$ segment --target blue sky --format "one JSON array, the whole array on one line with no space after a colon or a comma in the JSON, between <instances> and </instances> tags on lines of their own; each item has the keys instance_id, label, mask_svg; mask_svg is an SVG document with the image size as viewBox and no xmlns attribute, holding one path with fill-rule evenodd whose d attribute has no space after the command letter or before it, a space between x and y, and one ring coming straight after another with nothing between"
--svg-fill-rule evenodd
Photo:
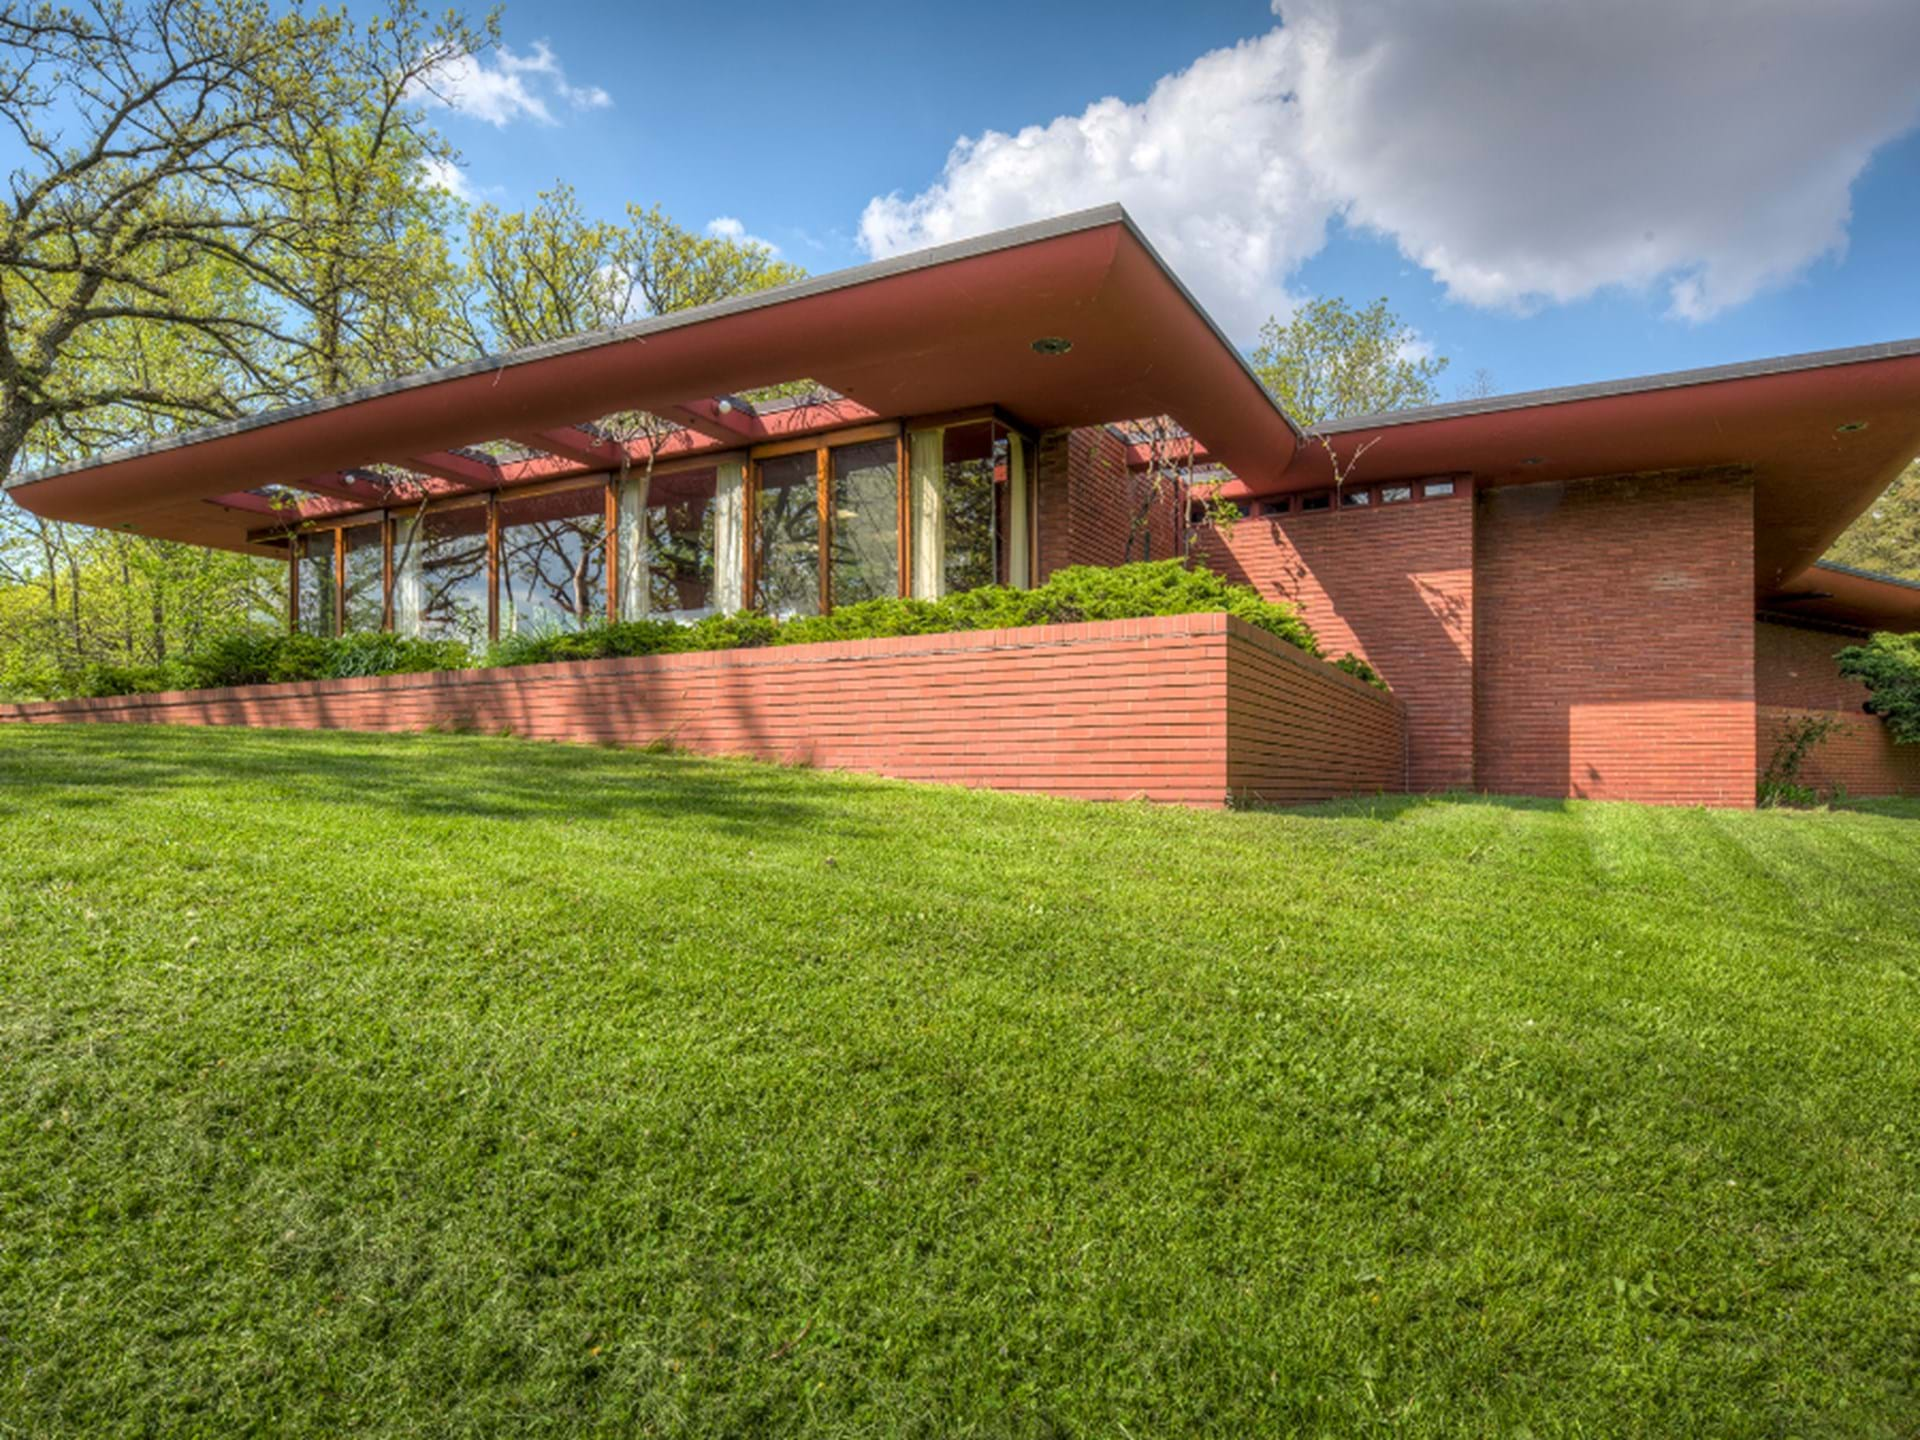
<instances>
[{"instance_id":1,"label":"blue sky","mask_svg":"<svg viewBox=\"0 0 1920 1440\"><path fill-rule=\"evenodd\" d=\"M731 6L508 2L502 53L476 60L457 107L436 117L464 155L466 188L510 209L561 178L596 212L655 202L690 227L727 217L813 271L1109 199L1124 203L1233 336L1250 342L1262 317L1307 294L1385 297L1452 366L1441 387L1449 398L1480 369L1505 391L1920 335L1920 113L1910 63L1920 51L1920 7L1909 0L1751 1L1744 27L1728 27L1722 0L1612 0L1605 6L1517 6L1502 0L1282 0L1276 11L1254 3ZM1041 127L952 154L956 141Z\"/></svg>"}]
</instances>

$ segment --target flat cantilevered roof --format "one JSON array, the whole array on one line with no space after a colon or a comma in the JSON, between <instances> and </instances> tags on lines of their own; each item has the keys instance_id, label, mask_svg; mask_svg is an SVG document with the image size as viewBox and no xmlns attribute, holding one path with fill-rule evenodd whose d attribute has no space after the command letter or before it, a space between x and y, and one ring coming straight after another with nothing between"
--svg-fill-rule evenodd
<instances>
[{"instance_id":1,"label":"flat cantilevered roof","mask_svg":"<svg viewBox=\"0 0 1920 1440\"><path fill-rule=\"evenodd\" d=\"M1480 487L1701 470L1739 470L1754 481L1755 581L1757 598L1812 585L1805 573L1920 451L1920 338L1496 397L1332 421L1315 428L1278 481L1245 480L1225 491L1231 498L1326 488L1333 483L1329 444L1356 485L1437 475L1470 475Z\"/></svg>"},{"instance_id":2,"label":"flat cantilevered roof","mask_svg":"<svg viewBox=\"0 0 1920 1440\"><path fill-rule=\"evenodd\" d=\"M225 548L249 549L248 536L293 517L257 490L283 486L306 495L296 514L311 517L369 507L393 467L446 489L482 489L616 468L619 448L583 427L608 414L642 409L687 427L661 448L676 457L722 451L866 419L928 416L990 406L1034 430L1097 424L1133 414L1170 414L1243 477L1276 480L1292 458L1300 433L1119 206L1107 206L810 279L766 291L241 418L11 481L10 496L39 515ZM838 397L765 415L716 400L807 377ZM499 464L467 447L505 438L539 454Z\"/></svg>"}]
</instances>

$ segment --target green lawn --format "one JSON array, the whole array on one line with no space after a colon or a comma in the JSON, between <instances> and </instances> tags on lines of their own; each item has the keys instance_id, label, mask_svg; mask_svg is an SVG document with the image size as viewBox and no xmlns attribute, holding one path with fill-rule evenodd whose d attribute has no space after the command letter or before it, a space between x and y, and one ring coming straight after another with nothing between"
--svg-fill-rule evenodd
<instances>
[{"instance_id":1,"label":"green lawn","mask_svg":"<svg viewBox=\"0 0 1920 1440\"><path fill-rule=\"evenodd\" d=\"M487 739L23 727L0 730L0 1436L1071 1435L1913 1436L1920 1431L1920 805L1788 815L1451 800L1219 815L1014 798L751 765Z\"/></svg>"}]
</instances>

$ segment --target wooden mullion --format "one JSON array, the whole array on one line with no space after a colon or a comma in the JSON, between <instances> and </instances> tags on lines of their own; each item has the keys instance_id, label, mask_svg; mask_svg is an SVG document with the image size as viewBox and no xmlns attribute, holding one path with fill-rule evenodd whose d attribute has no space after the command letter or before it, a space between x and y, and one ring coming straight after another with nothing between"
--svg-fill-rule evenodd
<instances>
[{"instance_id":1,"label":"wooden mullion","mask_svg":"<svg viewBox=\"0 0 1920 1440\"><path fill-rule=\"evenodd\" d=\"M816 450L817 503L818 511L818 554L819 613L823 616L831 612L831 564L832 514L831 449L822 443Z\"/></svg>"},{"instance_id":2,"label":"wooden mullion","mask_svg":"<svg viewBox=\"0 0 1920 1440\"><path fill-rule=\"evenodd\" d=\"M814 450L824 445L834 447L892 438L903 429L898 420L860 425L814 435L769 442L751 447L751 457L757 460L771 458Z\"/></svg>"},{"instance_id":3,"label":"wooden mullion","mask_svg":"<svg viewBox=\"0 0 1920 1440\"><path fill-rule=\"evenodd\" d=\"M290 634L299 633L299 576L301 537L296 533L290 533L288 543L289 564L288 583L288 630Z\"/></svg>"},{"instance_id":4,"label":"wooden mullion","mask_svg":"<svg viewBox=\"0 0 1920 1440\"><path fill-rule=\"evenodd\" d=\"M345 634L346 526L336 528L333 535L335 591L334 596L334 636Z\"/></svg>"},{"instance_id":5,"label":"wooden mullion","mask_svg":"<svg viewBox=\"0 0 1920 1440\"><path fill-rule=\"evenodd\" d=\"M615 623L620 619L619 602L620 568L619 539L619 483L616 475L608 474L605 488L605 523L607 606L608 623Z\"/></svg>"}]
</instances>

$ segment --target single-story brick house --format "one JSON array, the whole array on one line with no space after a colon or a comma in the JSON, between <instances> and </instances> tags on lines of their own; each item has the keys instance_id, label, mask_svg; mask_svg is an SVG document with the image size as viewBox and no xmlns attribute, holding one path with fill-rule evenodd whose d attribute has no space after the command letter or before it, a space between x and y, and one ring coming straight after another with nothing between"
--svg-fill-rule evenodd
<instances>
[{"instance_id":1,"label":"single-story brick house","mask_svg":"<svg viewBox=\"0 0 1920 1440\"><path fill-rule=\"evenodd\" d=\"M1805 710L1842 715L1811 776L1864 794L1920 790L1920 757L1892 746L1830 655L1869 629L1920 629L1920 587L1818 563L1830 544L1920 449L1920 340L1349 418L1306 432L1284 413L1119 207L1106 207L207 428L10 482L10 496L39 515L286 559L291 624L320 632L381 627L481 641L514 629L652 614L684 618L747 606L793 615L881 595L933 596L991 581L1032 585L1064 565L1169 557L1189 541L1195 478L1234 501L1244 518L1197 532L1199 560L1300 606L1332 655L1356 652L1390 682L1391 697L1223 617L1133 622L11 707L9 719L142 719L392 728L451 723L540 735L678 744L1014 788L1217 803L1407 788L1747 806L1781 725ZM594 419L630 410L656 418L618 433Z\"/></svg>"}]
</instances>

